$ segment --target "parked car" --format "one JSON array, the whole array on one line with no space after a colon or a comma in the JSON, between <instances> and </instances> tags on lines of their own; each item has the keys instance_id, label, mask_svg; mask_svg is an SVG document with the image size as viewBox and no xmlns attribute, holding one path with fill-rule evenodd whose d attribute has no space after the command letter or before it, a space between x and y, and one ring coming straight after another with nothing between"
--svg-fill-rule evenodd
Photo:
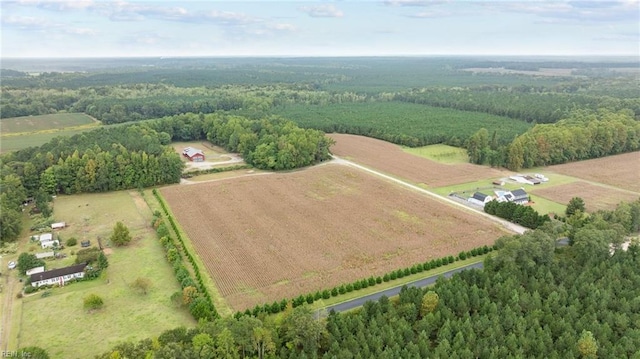
<instances>
[{"instance_id":1,"label":"parked car","mask_svg":"<svg viewBox=\"0 0 640 359\"><path fill-rule=\"evenodd\" d=\"M11 269L17 268L16 267L16 262L12 261L11 260L8 264L8 268Z\"/></svg>"}]
</instances>

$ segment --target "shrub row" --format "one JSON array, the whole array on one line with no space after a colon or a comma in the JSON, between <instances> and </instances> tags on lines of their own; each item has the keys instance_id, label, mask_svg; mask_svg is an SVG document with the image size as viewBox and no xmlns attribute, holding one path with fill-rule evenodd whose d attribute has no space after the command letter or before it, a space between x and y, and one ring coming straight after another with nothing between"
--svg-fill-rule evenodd
<instances>
[{"instance_id":1,"label":"shrub row","mask_svg":"<svg viewBox=\"0 0 640 359\"><path fill-rule=\"evenodd\" d=\"M305 304L312 304L316 301L322 299L326 299L377 285L418 273L438 268L442 266L450 264L456 261L480 255L486 254L496 249L495 245L490 247L486 245L465 252L461 252L457 257L451 255L446 257L435 259L421 263L416 264L410 267L399 269L378 277L373 276L336 287L299 296L290 300L292 306L295 307ZM261 313L274 314L284 310L290 301L284 298L283 300L256 306L252 309L247 309L243 312L237 312L234 316L238 318L244 315L249 316L257 316Z\"/></svg>"},{"instance_id":2,"label":"shrub row","mask_svg":"<svg viewBox=\"0 0 640 359\"><path fill-rule=\"evenodd\" d=\"M247 164L241 165L236 165L224 167L217 167L206 169L196 170L183 173L181 177L186 179L191 178L195 176L207 174L224 172L237 170L248 169L252 169L253 167Z\"/></svg>"},{"instance_id":3,"label":"shrub row","mask_svg":"<svg viewBox=\"0 0 640 359\"><path fill-rule=\"evenodd\" d=\"M192 267L195 277L195 281L191 277L189 272L183 263L180 251L174 244L173 239L169 236L169 232L164 223L160 219L159 213L154 214L153 224L157 226L156 230L165 250L168 261L172 264L176 278L180 284L183 290L188 287L195 287L201 295L202 299L194 300L190 306L191 314L198 319L213 319L219 317L209 293L205 285L199 268L192 255L185 246L184 240L179 230L173 217L169 212L166 204L155 188L152 193L160 204L162 209L172 228L181 246L182 252L188 259Z\"/></svg>"}]
</instances>

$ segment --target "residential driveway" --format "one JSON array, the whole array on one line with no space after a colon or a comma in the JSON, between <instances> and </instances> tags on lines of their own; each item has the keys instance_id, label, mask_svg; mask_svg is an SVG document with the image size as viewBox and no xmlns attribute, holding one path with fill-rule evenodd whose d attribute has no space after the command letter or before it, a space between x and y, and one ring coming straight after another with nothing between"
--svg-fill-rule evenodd
<instances>
[{"instance_id":1,"label":"residential driveway","mask_svg":"<svg viewBox=\"0 0 640 359\"><path fill-rule=\"evenodd\" d=\"M203 161L205 162L186 162L186 171L193 169L209 169L215 167L221 166L222 165L226 165L244 163L243 159L239 154L233 153L228 153L220 156L220 159L224 157L229 158L229 160L213 162Z\"/></svg>"}]
</instances>

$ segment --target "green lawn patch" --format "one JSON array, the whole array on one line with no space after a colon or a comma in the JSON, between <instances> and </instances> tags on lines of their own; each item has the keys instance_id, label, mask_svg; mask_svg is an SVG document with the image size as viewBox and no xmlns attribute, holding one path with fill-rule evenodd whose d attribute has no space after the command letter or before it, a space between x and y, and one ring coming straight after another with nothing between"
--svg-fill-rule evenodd
<instances>
[{"instance_id":1,"label":"green lawn patch","mask_svg":"<svg viewBox=\"0 0 640 359\"><path fill-rule=\"evenodd\" d=\"M403 147L403 151L438 162L448 164L468 163L469 159L465 149L442 144L436 144L427 146L413 148L407 147Z\"/></svg>"},{"instance_id":2,"label":"green lawn patch","mask_svg":"<svg viewBox=\"0 0 640 359\"><path fill-rule=\"evenodd\" d=\"M103 194L87 194L71 196L58 196L54 202L55 219L66 221L69 227L59 232L64 237L73 235L92 240L92 244L97 244L96 236L108 237L116 221L122 221L130 228L133 240L127 247L110 248L111 253L107 255L109 266L99 279L91 281L73 283L61 288L50 289L50 296L42 297L42 290L24 298L21 321L12 327L18 332L18 343L20 347L35 345L45 348L55 358L87 358L105 351L122 341L134 341L159 335L162 331L183 325L190 326L196 324L187 310L174 307L170 300L171 295L180 290L172 269L164 257L163 249L150 225L151 212L139 193L122 191ZM93 293L103 298L105 305L103 309L90 313L83 309L83 297ZM130 288L130 284L138 277L148 278L152 283L150 291L145 296ZM53 267L55 262L46 262Z\"/></svg>"}]
</instances>

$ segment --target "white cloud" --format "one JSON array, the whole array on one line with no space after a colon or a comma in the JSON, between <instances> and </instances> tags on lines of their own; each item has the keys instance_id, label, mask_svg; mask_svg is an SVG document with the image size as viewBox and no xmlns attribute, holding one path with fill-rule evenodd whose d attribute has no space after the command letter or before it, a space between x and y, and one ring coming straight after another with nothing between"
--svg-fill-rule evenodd
<instances>
[{"instance_id":1,"label":"white cloud","mask_svg":"<svg viewBox=\"0 0 640 359\"><path fill-rule=\"evenodd\" d=\"M304 6L297 8L301 11L307 14L312 17L341 17L344 15L343 12L332 5L320 5L316 6Z\"/></svg>"},{"instance_id":2,"label":"white cloud","mask_svg":"<svg viewBox=\"0 0 640 359\"><path fill-rule=\"evenodd\" d=\"M79 35L94 35L97 33L93 29L87 28L79 28L59 23L53 22L43 18L27 16L8 15L10 16L1 16L0 21L3 27L10 27L19 29L25 31L31 31L53 33L63 33Z\"/></svg>"},{"instance_id":3,"label":"white cloud","mask_svg":"<svg viewBox=\"0 0 640 359\"><path fill-rule=\"evenodd\" d=\"M390 6L416 6L420 7L427 6L437 5L448 2L445 0L385 0L383 3Z\"/></svg>"},{"instance_id":4,"label":"white cloud","mask_svg":"<svg viewBox=\"0 0 640 359\"><path fill-rule=\"evenodd\" d=\"M544 23L571 23L632 21L637 22L639 18L638 8L639 0L612 1L555 1L545 0L543 1L532 1L528 2L522 1L496 1L481 3L481 5L494 10L524 13L536 15L540 17L554 19L554 21L547 21Z\"/></svg>"}]
</instances>

